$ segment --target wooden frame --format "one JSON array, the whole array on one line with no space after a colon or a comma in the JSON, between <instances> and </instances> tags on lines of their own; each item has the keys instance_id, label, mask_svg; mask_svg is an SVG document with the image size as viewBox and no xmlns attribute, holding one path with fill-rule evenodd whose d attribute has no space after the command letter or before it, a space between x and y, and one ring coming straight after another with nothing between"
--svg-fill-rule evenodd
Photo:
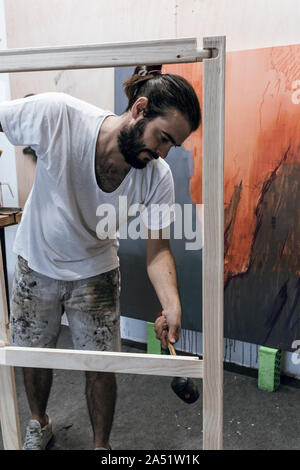
<instances>
[{"instance_id":1,"label":"wooden frame","mask_svg":"<svg viewBox=\"0 0 300 470\"><path fill-rule=\"evenodd\" d=\"M224 218L223 187L225 75L225 37L212 37L203 39L204 50L197 50L197 39L170 40L92 45L8 50L0 52L0 73L45 70L111 67L144 64L178 63L203 61L203 194L204 216L203 279L203 360L191 357L55 349L23 348L10 346L8 317L1 252L0 259L0 412L4 449L21 449L21 438L13 366L53 368L171 376L181 376L203 378L203 449L222 449L223 389L223 256Z\"/></svg>"},{"instance_id":2,"label":"wooden frame","mask_svg":"<svg viewBox=\"0 0 300 470\"><path fill-rule=\"evenodd\" d=\"M224 257L224 136L225 92L225 41L214 38L204 38L204 47L213 48L213 58L203 61L203 175L204 232L203 263L203 351L204 365L203 388L203 449L219 449L222 445L223 411L223 329Z\"/></svg>"},{"instance_id":3,"label":"wooden frame","mask_svg":"<svg viewBox=\"0 0 300 470\"><path fill-rule=\"evenodd\" d=\"M96 44L71 46L56 46L45 48L17 49L0 51L0 72L16 72L48 70L100 68L126 66L142 64L157 64L178 63L202 61L202 59L211 57L211 50L197 50L197 39L176 39L174 40L146 41L137 42Z\"/></svg>"}]
</instances>

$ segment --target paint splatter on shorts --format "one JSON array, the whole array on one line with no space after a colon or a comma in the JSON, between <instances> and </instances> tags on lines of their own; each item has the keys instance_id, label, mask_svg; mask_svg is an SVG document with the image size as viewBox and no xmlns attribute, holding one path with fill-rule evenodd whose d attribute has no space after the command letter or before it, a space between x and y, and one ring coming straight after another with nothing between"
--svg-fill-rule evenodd
<instances>
[{"instance_id":1,"label":"paint splatter on shorts","mask_svg":"<svg viewBox=\"0 0 300 470\"><path fill-rule=\"evenodd\" d=\"M65 311L69 324L74 348L79 349L105 351L120 351L120 313L119 308L120 286L120 275L119 268L86 279L71 281L56 280L36 272L29 268L26 260L18 256L14 275L11 302L10 331L12 345L19 346L55 348L60 331L61 317Z\"/></svg>"}]
</instances>

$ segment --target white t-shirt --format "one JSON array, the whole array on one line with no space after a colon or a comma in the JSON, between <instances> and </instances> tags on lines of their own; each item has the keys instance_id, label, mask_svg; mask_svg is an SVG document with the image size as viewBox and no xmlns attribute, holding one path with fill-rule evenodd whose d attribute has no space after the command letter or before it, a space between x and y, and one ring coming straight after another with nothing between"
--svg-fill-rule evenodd
<instances>
[{"instance_id":1,"label":"white t-shirt","mask_svg":"<svg viewBox=\"0 0 300 470\"><path fill-rule=\"evenodd\" d=\"M113 112L102 110L92 105L63 93L43 93L31 97L0 103L0 121L2 128L8 139L13 145L30 145L37 154L37 163L34 184L24 208L24 213L16 235L13 251L27 260L29 267L38 272L55 279L74 280L90 277L113 269L119 266L118 251L118 230L121 223L128 219L128 214L125 209L127 204L127 212L133 204L143 204L147 207L152 204L166 204L170 207L174 202L174 183L169 165L162 159L150 161L144 170L131 168L118 188L110 193L103 192L98 186L95 173L95 153L98 134L103 120ZM114 238L105 238L105 230L100 223L103 218L103 204L113 205L116 211L116 222ZM154 220L150 225L144 216L145 225L154 230L168 226L173 219L172 211L169 216L162 219L158 225Z\"/></svg>"}]
</instances>

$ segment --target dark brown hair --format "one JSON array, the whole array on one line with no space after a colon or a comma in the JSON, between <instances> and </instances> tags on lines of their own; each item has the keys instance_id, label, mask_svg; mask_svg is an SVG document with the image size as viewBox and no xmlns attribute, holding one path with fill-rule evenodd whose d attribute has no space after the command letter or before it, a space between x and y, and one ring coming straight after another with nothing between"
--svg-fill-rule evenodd
<instances>
[{"instance_id":1,"label":"dark brown hair","mask_svg":"<svg viewBox=\"0 0 300 470\"><path fill-rule=\"evenodd\" d=\"M191 132L197 129L201 121L201 112L199 102L195 91L189 82L181 76L173 74L161 74L161 66L155 65L150 65L146 66L137 66L134 71L133 75L123 84L128 100L128 105L126 111L130 110L135 102L139 97L144 96L148 98L148 103L145 118L152 119L158 116L165 116L170 108L174 108L180 111L186 118L190 124L191 128Z\"/></svg>"}]
</instances>

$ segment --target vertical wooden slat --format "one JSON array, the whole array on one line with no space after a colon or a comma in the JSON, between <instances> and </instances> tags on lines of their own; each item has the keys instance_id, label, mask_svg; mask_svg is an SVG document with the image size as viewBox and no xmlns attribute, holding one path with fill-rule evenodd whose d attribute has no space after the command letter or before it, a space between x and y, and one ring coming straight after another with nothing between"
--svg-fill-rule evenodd
<instances>
[{"instance_id":1,"label":"vertical wooden slat","mask_svg":"<svg viewBox=\"0 0 300 470\"><path fill-rule=\"evenodd\" d=\"M17 402L15 382L14 371L14 367L0 365L0 414L2 435L4 447L5 450L17 450L21 449L21 437ZM5 288L3 269L2 251L0 247L0 349L2 344L9 344L10 340L8 326L8 317L7 302Z\"/></svg>"},{"instance_id":2,"label":"vertical wooden slat","mask_svg":"<svg viewBox=\"0 0 300 470\"><path fill-rule=\"evenodd\" d=\"M223 280L224 258L224 139L225 81L225 37L203 38L203 48L213 48L213 58L203 61L203 193L204 215L203 279L203 358L204 362L203 383L203 449L222 449L223 405L223 309L224 289Z\"/></svg>"}]
</instances>

